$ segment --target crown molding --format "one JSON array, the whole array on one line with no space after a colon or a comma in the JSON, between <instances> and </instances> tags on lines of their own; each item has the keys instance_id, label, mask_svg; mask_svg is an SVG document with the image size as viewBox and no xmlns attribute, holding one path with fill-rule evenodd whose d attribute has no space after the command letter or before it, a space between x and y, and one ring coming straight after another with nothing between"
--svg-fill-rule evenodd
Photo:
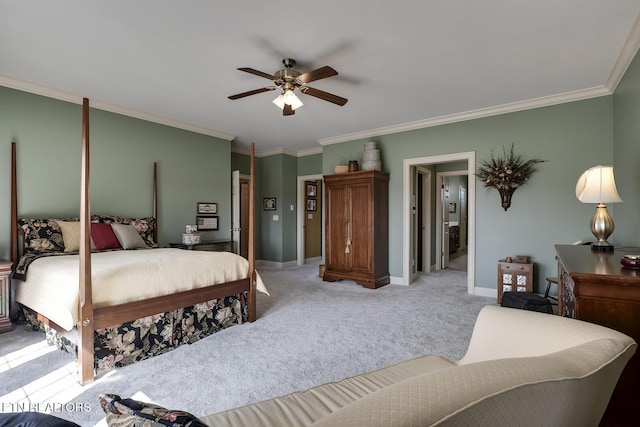
<instances>
[{"instance_id":1,"label":"crown molding","mask_svg":"<svg viewBox=\"0 0 640 427\"><path fill-rule=\"evenodd\" d=\"M323 152L323 148L321 147L311 148L313 149L299 150L297 156L298 157L302 157L311 155L322 154Z\"/></svg>"},{"instance_id":2,"label":"crown molding","mask_svg":"<svg viewBox=\"0 0 640 427\"><path fill-rule=\"evenodd\" d=\"M322 147L315 148L303 150L293 150L280 147L280 148L273 149L261 151L260 152L256 151L255 156L258 157L265 157L282 154L289 155L295 157L301 157L318 154L322 154ZM250 151L242 148L236 148L232 147L231 150L234 153L250 156Z\"/></svg>"},{"instance_id":3,"label":"crown molding","mask_svg":"<svg viewBox=\"0 0 640 427\"><path fill-rule=\"evenodd\" d=\"M318 140L321 146L361 139L441 125L514 112L543 107L564 103L583 100L601 96L605 96L613 94L640 48L640 15L639 13L606 83L602 86L519 102L433 118L343 135Z\"/></svg>"},{"instance_id":4,"label":"crown molding","mask_svg":"<svg viewBox=\"0 0 640 427\"><path fill-rule=\"evenodd\" d=\"M97 109L118 114L151 122L189 131L218 138L224 140L231 141L237 136L226 133L174 120L164 117L145 113L97 100L91 99L90 104L91 108ZM6 87L72 103L81 104L84 97L70 92L66 92L35 84L0 76L0 85Z\"/></svg>"},{"instance_id":5,"label":"crown molding","mask_svg":"<svg viewBox=\"0 0 640 427\"><path fill-rule=\"evenodd\" d=\"M367 138L448 124L458 122L482 118L553 105L609 95L613 92L603 86L544 97L492 107L474 110L396 125L369 130L333 137L325 138L317 141L322 145L327 145Z\"/></svg>"},{"instance_id":6,"label":"crown molding","mask_svg":"<svg viewBox=\"0 0 640 427\"><path fill-rule=\"evenodd\" d=\"M640 13L636 19L635 23L632 28L613 68L606 84L606 87L613 93L621 81L628 68L635 57L640 47Z\"/></svg>"}]
</instances>

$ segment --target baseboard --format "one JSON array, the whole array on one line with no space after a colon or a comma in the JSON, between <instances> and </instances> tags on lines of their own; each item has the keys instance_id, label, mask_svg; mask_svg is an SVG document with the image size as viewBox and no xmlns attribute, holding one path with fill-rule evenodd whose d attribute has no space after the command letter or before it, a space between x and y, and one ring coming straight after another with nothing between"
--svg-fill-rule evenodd
<instances>
[{"instance_id":1,"label":"baseboard","mask_svg":"<svg viewBox=\"0 0 640 427\"><path fill-rule=\"evenodd\" d=\"M474 294L477 296L488 297L497 299L497 289L493 288L489 288L481 287L476 286L474 289Z\"/></svg>"},{"instance_id":2,"label":"baseboard","mask_svg":"<svg viewBox=\"0 0 640 427\"><path fill-rule=\"evenodd\" d=\"M297 262L296 260L285 262L278 262L263 260L256 260L255 262L256 266L263 266L275 268L284 268L297 267Z\"/></svg>"},{"instance_id":3,"label":"baseboard","mask_svg":"<svg viewBox=\"0 0 640 427\"><path fill-rule=\"evenodd\" d=\"M397 285L405 285L403 277L390 276L390 284Z\"/></svg>"},{"instance_id":4,"label":"baseboard","mask_svg":"<svg viewBox=\"0 0 640 427\"><path fill-rule=\"evenodd\" d=\"M304 259L304 263L306 264L319 262L322 261L322 257L320 256L316 256L318 257L306 258Z\"/></svg>"}]
</instances>

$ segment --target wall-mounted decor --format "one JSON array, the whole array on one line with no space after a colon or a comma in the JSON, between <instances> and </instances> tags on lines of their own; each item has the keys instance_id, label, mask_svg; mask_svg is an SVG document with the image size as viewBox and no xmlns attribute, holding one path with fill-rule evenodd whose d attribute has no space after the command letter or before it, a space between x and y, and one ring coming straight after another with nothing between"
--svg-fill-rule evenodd
<instances>
[{"instance_id":1,"label":"wall-mounted decor","mask_svg":"<svg viewBox=\"0 0 640 427\"><path fill-rule=\"evenodd\" d=\"M505 211L510 207L512 195L515 190L525 184L533 173L537 171L536 164L544 162L547 160L536 159L524 160L521 155L514 154L514 144L512 144L510 151L507 153L503 145L503 155L495 157L492 149L490 160L480 160L480 168L476 174L477 178L483 182L486 188L496 188L501 196L501 205Z\"/></svg>"},{"instance_id":2,"label":"wall-mounted decor","mask_svg":"<svg viewBox=\"0 0 640 427\"><path fill-rule=\"evenodd\" d=\"M218 230L218 216L197 216L196 219L197 228L199 231L212 230Z\"/></svg>"},{"instance_id":3,"label":"wall-mounted decor","mask_svg":"<svg viewBox=\"0 0 640 427\"><path fill-rule=\"evenodd\" d=\"M266 210L276 210L276 198L274 197L270 197L268 198L263 198L263 209Z\"/></svg>"},{"instance_id":4,"label":"wall-mounted decor","mask_svg":"<svg viewBox=\"0 0 640 427\"><path fill-rule=\"evenodd\" d=\"M307 187L306 193L308 197L316 197L317 193L317 188L316 184L307 184L306 189Z\"/></svg>"},{"instance_id":5,"label":"wall-mounted decor","mask_svg":"<svg viewBox=\"0 0 640 427\"><path fill-rule=\"evenodd\" d=\"M307 202L307 211L316 211L316 200L314 199L308 199Z\"/></svg>"},{"instance_id":6,"label":"wall-mounted decor","mask_svg":"<svg viewBox=\"0 0 640 427\"><path fill-rule=\"evenodd\" d=\"M449 203L449 207L448 209L449 213L456 213L456 203Z\"/></svg>"},{"instance_id":7,"label":"wall-mounted decor","mask_svg":"<svg viewBox=\"0 0 640 427\"><path fill-rule=\"evenodd\" d=\"M217 214L217 203L202 202L198 202L197 207L197 213L200 214Z\"/></svg>"}]
</instances>

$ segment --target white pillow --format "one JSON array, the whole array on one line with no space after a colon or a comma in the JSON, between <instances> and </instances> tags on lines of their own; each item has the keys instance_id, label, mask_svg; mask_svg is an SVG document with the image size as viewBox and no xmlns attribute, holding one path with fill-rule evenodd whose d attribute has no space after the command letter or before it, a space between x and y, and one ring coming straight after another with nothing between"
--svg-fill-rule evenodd
<instances>
[{"instance_id":1,"label":"white pillow","mask_svg":"<svg viewBox=\"0 0 640 427\"><path fill-rule=\"evenodd\" d=\"M114 232L123 249L147 248L147 246L143 239L138 232L132 225L128 224L122 224L112 223L111 225Z\"/></svg>"}]
</instances>

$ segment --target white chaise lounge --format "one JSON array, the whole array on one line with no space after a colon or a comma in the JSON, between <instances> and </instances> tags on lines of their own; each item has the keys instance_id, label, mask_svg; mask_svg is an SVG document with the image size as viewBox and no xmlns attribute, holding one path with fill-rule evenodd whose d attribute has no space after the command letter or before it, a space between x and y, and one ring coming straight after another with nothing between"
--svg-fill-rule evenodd
<instances>
[{"instance_id":1,"label":"white chaise lounge","mask_svg":"<svg viewBox=\"0 0 640 427\"><path fill-rule=\"evenodd\" d=\"M309 426L455 426L597 426L603 414L616 383L625 365L636 349L636 343L626 335L597 325L552 315L488 305L479 314L466 355L457 363L437 355L424 356L378 370L276 398L199 418L210 426L256 427Z\"/></svg>"}]
</instances>

